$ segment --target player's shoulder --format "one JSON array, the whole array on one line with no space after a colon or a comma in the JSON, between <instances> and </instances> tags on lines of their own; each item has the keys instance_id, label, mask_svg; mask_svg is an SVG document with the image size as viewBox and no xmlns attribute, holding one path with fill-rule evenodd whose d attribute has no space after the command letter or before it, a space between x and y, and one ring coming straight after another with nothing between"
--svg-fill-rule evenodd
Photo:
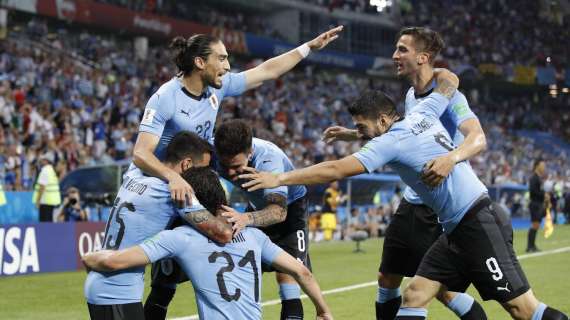
<instances>
[{"instance_id":1,"label":"player's shoulder","mask_svg":"<svg viewBox=\"0 0 570 320\"><path fill-rule=\"evenodd\" d=\"M269 141L254 137L252 140L253 152L253 157L259 159L279 155L284 152L277 146L273 143Z\"/></svg>"},{"instance_id":2,"label":"player's shoulder","mask_svg":"<svg viewBox=\"0 0 570 320\"><path fill-rule=\"evenodd\" d=\"M173 232L175 232L177 236L186 240L190 240L197 237L201 238L205 238L201 233L192 227L188 225L182 225L173 229Z\"/></svg>"},{"instance_id":3,"label":"player's shoulder","mask_svg":"<svg viewBox=\"0 0 570 320\"><path fill-rule=\"evenodd\" d=\"M450 105L453 105L459 103L463 103L467 104L467 100L465 95L460 90L456 90L450 100Z\"/></svg>"},{"instance_id":4,"label":"player's shoulder","mask_svg":"<svg viewBox=\"0 0 570 320\"><path fill-rule=\"evenodd\" d=\"M249 235L253 237L255 240L256 241L260 241L265 239L268 238L266 234L262 231L257 228L251 227L247 227L242 230L242 232L246 234L244 235Z\"/></svg>"},{"instance_id":5,"label":"player's shoulder","mask_svg":"<svg viewBox=\"0 0 570 320\"><path fill-rule=\"evenodd\" d=\"M409 86L411 87L407 90L406 94L406 98L410 97L414 97L415 91L413 86Z\"/></svg>"},{"instance_id":6,"label":"player's shoulder","mask_svg":"<svg viewBox=\"0 0 570 320\"><path fill-rule=\"evenodd\" d=\"M173 78L161 85L155 94L160 95L172 95L176 92L181 89L181 85L180 80L178 77L173 77Z\"/></svg>"}]
</instances>

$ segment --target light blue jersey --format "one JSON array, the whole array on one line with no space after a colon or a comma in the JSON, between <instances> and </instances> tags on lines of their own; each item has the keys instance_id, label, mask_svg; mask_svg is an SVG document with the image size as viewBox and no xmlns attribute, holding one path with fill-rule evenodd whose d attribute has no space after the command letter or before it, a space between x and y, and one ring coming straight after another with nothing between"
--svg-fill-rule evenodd
<instances>
[{"instance_id":1,"label":"light blue jersey","mask_svg":"<svg viewBox=\"0 0 570 320\"><path fill-rule=\"evenodd\" d=\"M463 122L469 119L477 118L470 108L466 98L461 92L456 91L440 118L442 124L448 132L455 145L458 146L463 142L464 137L458 128ZM425 93L417 96L413 87L412 87L407 91L405 102L405 111L406 115L413 111L417 105L427 97L433 90L436 84L435 82L432 82L431 88ZM406 186L403 196L408 202L419 205L424 203L413 189Z\"/></svg>"},{"instance_id":2,"label":"light blue jersey","mask_svg":"<svg viewBox=\"0 0 570 320\"><path fill-rule=\"evenodd\" d=\"M174 257L191 281L195 292L200 319L261 319L261 306L260 302L262 275L261 263L272 264L274 260L283 250L270 241L268 237L260 230L253 228L246 228L236 235L231 243L224 245L218 244L210 240L189 226L182 226L171 230L163 231L140 245L145 252L151 262L166 258Z\"/></svg>"},{"instance_id":3,"label":"light blue jersey","mask_svg":"<svg viewBox=\"0 0 570 320\"><path fill-rule=\"evenodd\" d=\"M176 209L172 202L168 184L164 181L157 178L143 175L137 167L126 173L123 177L123 183L116 198L105 229L104 249L117 250L130 247L140 243L152 236L165 229L177 215L204 209L196 198L192 198L192 207L184 209ZM89 272L85 284L84 293L89 303L99 305L122 304L140 302L144 291L144 266L110 273Z\"/></svg>"},{"instance_id":4,"label":"light blue jersey","mask_svg":"<svg viewBox=\"0 0 570 320\"><path fill-rule=\"evenodd\" d=\"M246 90L246 82L245 73L228 73L223 76L221 90L209 86L201 96L194 96L185 89L180 78L176 77L165 83L151 97L148 101L139 128L139 132L148 132L161 138L155 150L156 157L160 160L164 160L167 145L178 132L183 131L194 132L204 139L213 144L213 132L220 104L224 97L240 95Z\"/></svg>"},{"instance_id":5,"label":"light blue jersey","mask_svg":"<svg viewBox=\"0 0 570 320\"><path fill-rule=\"evenodd\" d=\"M449 100L439 93L432 93L427 97L402 120L394 123L388 132L371 140L358 152L353 155L359 159L368 172L372 172L381 167L388 164L399 174L403 181L417 193L426 205L432 208L438 216L438 220L446 233L451 232L471 207L480 197L488 192L486 188L477 177L467 162L458 163L441 185L435 188L430 188L423 183L420 178L425 164L433 158L444 155L455 148L448 133L439 120L442 113L446 110Z\"/></svg>"},{"instance_id":6,"label":"light blue jersey","mask_svg":"<svg viewBox=\"0 0 570 320\"><path fill-rule=\"evenodd\" d=\"M295 170L294 165L285 153L277 146L271 142L253 137L252 146L252 157L248 165L260 171L264 171L276 173L281 173ZM282 186L275 188L257 190L253 192L246 192L249 201L253 209L260 210L267 206L265 196L276 193L282 195L287 198L287 205L305 196L307 190L304 185L293 185L291 186ZM228 177L223 175L223 170L220 170L222 176L239 188L244 181L232 181Z\"/></svg>"}]
</instances>

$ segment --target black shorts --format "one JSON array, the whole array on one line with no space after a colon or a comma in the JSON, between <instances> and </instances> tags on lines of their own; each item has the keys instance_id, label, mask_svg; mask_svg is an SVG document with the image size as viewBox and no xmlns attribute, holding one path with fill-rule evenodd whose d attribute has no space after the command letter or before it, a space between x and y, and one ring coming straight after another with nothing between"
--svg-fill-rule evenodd
<instances>
[{"instance_id":1,"label":"black shorts","mask_svg":"<svg viewBox=\"0 0 570 320\"><path fill-rule=\"evenodd\" d=\"M400 204L387 229L383 247L381 262L379 271L385 274L396 274L411 277L415 275L417 270L424 255L442 233L442 228L438 223L437 216L430 208L424 205L415 205L403 199Z\"/></svg>"},{"instance_id":2,"label":"black shorts","mask_svg":"<svg viewBox=\"0 0 570 320\"><path fill-rule=\"evenodd\" d=\"M531 222L541 222L541 220L545 217L546 213L545 209L542 203L538 202L530 202L529 205L529 209L531 218Z\"/></svg>"},{"instance_id":3,"label":"black shorts","mask_svg":"<svg viewBox=\"0 0 570 320\"><path fill-rule=\"evenodd\" d=\"M472 282L484 300L495 300L502 303L512 300L530 289L527 279L518 261L512 246L513 240L512 226L509 219L500 214L496 213L489 198L483 198L474 205L451 233L441 235L425 255L418 270L417 275L442 283L451 291L464 292Z\"/></svg>"},{"instance_id":4,"label":"black shorts","mask_svg":"<svg viewBox=\"0 0 570 320\"><path fill-rule=\"evenodd\" d=\"M122 304L108 305L96 305L88 303L88 307L91 320L145 320L143 306L141 302L137 303Z\"/></svg>"},{"instance_id":5,"label":"black shorts","mask_svg":"<svg viewBox=\"0 0 570 320\"><path fill-rule=\"evenodd\" d=\"M278 238L270 237L271 241L302 263L311 271L311 267L310 258L308 253L309 243L308 230L306 226L305 228L296 230L288 234L282 235ZM262 263L262 272L271 272L276 271L272 266Z\"/></svg>"},{"instance_id":6,"label":"black shorts","mask_svg":"<svg viewBox=\"0 0 570 320\"><path fill-rule=\"evenodd\" d=\"M287 217L284 222L265 228L260 228L272 241L284 250L303 263L307 267L311 269L310 259L308 253L308 247L309 243L307 219L308 217L308 209L306 197L302 197L288 205L287 212ZM174 259L163 259L152 264L151 273L151 286L155 285L173 288L178 284L189 280L185 273ZM263 272L270 272L275 271L271 266L262 264L262 268Z\"/></svg>"}]
</instances>

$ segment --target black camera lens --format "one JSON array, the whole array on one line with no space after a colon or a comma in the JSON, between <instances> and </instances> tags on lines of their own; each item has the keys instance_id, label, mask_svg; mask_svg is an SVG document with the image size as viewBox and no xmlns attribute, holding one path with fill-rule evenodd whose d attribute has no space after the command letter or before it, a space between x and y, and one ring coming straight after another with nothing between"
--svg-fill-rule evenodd
<instances>
[{"instance_id":1,"label":"black camera lens","mask_svg":"<svg viewBox=\"0 0 570 320\"><path fill-rule=\"evenodd\" d=\"M73 198L69 200L69 204L71 205L75 205L77 203L77 199Z\"/></svg>"}]
</instances>

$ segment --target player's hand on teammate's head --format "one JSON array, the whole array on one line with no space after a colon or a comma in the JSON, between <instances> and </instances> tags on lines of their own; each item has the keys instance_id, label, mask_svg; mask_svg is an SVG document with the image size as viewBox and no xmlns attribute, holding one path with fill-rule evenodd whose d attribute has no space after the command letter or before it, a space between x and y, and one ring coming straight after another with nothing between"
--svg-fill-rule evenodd
<instances>
[{"instance_id":1,"label":"player's hand on teammate's head","mask_svg":"<svg viewBox=\"0 0 570 320\"><path fill-rule=\"evenodd\" d=\"M255 191L261 189L266 189L275 188L281 185L279 183L278 175L270 172L258 172L254 173L242 174L239 177L240 179L251 180L241 185L241 186L249 192Z\"/></svg>"},{"instance_id":2,"label":"player's hand on teammate's head","mask_svg":"<svg viewBox=\"0 0 570 320\"><path fill-rule=\"evenodd\" d=\"M329 144L333 143L337 141L354 141L359 139L360 137L357 130L350 129L340 126L332 126L324 130L322 139L325 143Z\"/></svg>"},{"instance_id":3,"label":"player's hand on teammate's head","mask_svg":"<svg viewBox=\"0 0 570 320\"><path fill-rule=\"evenodd\" d=\"M192 195L194 192L190 184L179 175L174 176L169 182L169 186L171 194L172 199L177 207L182 208L186 206L190 206L192 203Z\"/></svg>"},{"instance_id":4,"label":"player's hand on teammate's head","mask_svg":"<svg viewBox=\"0 0 570 320\"><path fill-rule=\"evenodd\" d=\"M423 183L430 187L436 187L440 185L447 177L453 169L456 163L453 158L448 155L443 155L445 156L438 157L429 161L424 167L421 178Z\"/></svg>"},{"instance_id":5,"label":"player's hand on teammate's head","mask_svg":"<svg viewBox=\"0 0 570 320\"><path fill-rule=\"evenodd\" d=\"M250 214L243 214L238 212L231 207L222 204L221 211L222 209L221 216L227 218L227 222L232 224L233 235L236 235L247 226L251 224L250 218Z\"/></svg>"},{"instance_id":6,"label":"player's hand on teammate's head","mask_svg":"<svg viewBox=\"0 0 570 320\"><path fill-rule=\"evenodd\" d=\"M329 43L335 40L339 37L339 33L343 30L344 26L340 25L325 32L321 34L314 39L308 42L307 43L307 44L311 50L320 50L327 46Z\"/></svg>"}]
</instances>

